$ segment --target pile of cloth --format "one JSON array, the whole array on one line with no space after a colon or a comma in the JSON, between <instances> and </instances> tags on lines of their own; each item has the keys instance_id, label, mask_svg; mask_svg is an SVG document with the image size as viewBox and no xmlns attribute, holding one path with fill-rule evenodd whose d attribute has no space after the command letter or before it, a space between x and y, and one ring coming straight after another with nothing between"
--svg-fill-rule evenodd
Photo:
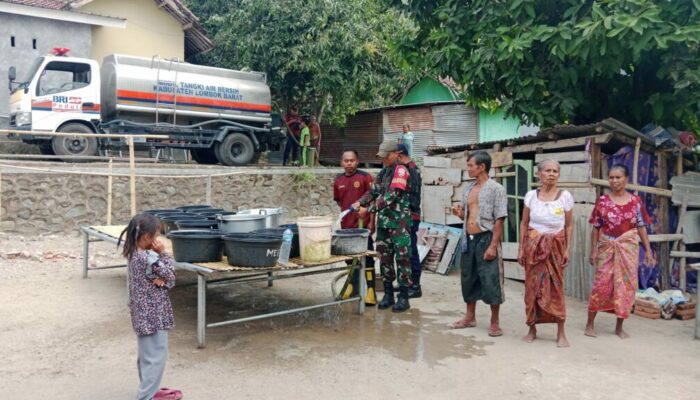
<instances>
[{"instance_id":1,"label":"pile of cloth","mask_svg":"<svg viewBox=\"0 0 700 400\"><path fill-rule=\"evenodd\" d=\"M638 290L635 295L636 299L648 301L652 301L658 304L661 310L661 317L665 319L670 319L675 315L679 305L687 304L692 301L679 290L666 290L659 293L653 288L648 288L643 290Z\"/></svg>"}]
</instances>

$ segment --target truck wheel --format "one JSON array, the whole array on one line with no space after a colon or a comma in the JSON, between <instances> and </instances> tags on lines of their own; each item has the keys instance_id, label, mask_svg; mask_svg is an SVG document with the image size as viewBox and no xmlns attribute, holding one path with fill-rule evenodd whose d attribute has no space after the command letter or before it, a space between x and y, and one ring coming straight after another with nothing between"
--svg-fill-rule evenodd
<instances>
[{"instance_id":1,"label":"truck wheel","mask_svg":"<svg viewBox=\"0 0 700 400\"><path fill-rule=\"evenodd\" d=\"M190 151L193 160L200 164L207 165L211 165L216 164L220 161L217 158L213 148L211 149L191 149Z\"/></svg>"},{"instance_id":2,"label":"truck wheel","mask_svg":"<svg viewBox=\"0 0 700 400\"><path fill-rule=\"evenodd\" d=\"M251 161L255 153L253 143L245 134L239 133L231 133L219 144L217 146L217 155L222 164L229 166L245 166Z\"/></svg>"},{"instance_id":3,"label":"truck wheel","mask_svg":"<svg viewBox=\"0 0 700 400\"><path fill-rule=\"evenodd\" d=\"M63 156L94 156L98 155L98 147L97 138L93 137L57 137L52 138L52 148L56 155ZM72 124L67 124L59 128L58 132L79 133L94 133L91 129L86 126L81 124L74 123ZM68 162L88 162L88 160L64 158L63 161Z\"/></svg>"}]
</instances>

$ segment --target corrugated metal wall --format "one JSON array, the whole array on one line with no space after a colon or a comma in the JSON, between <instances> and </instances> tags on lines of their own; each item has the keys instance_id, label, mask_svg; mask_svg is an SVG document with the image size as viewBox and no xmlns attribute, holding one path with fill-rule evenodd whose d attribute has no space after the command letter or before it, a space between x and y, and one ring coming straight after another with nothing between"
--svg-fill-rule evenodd
<instances>
[{"instance_id":1,"label":"corrugated metal wall","mask_svg":"<svg viewBox=\"0 0 700 400\"><path fill-rule=\"evenodd\" d=\"M375 155L382 140L397 140L404 124L408 123L415 137L413 146L414 152L413 158L419 161L426 155L425 148L429 146L451 146L476 143L478 139L479 116L477 110L458 102L458 104L422 105L383 109L359 113L349 118L343 133L338 129L323 126L321 160L327 163L337 163L344 149L352 148L358 151L361 163L377 163Z\"/></svg>"},{"instance_id":2,"label":"corrugated metal wall","mask_svg":"<svg viewBox=\"0 0 700 400\"><path fill-rule=\"evenodd\" d=\"M443 146L450 146L475 143L478 141L478 129L479 125L478 116L478 111L463 104L451 104L447 105L437 105L431 108L435 122L434 132L436 140L436 145Z\"/></svg>"},{"instance_id":3,"label":"corrugated metal wall","mask_svg":"<svg viewBox=\"0 0 700 400\"><path fill-rule=\"evenodd\" d=\"M340 162L344 141L343 129L330 125L321 125L321 150L319 158L321 161L332 164L336 164Z\"/></svg>"},{"instance_id":4,"label":"corrugated metal wall","mask_svg":"<svg viewBox=\"0 0 700 400\"><path fill-rule=\"evenodd\" d=\"M376 163L376 154L378 147L382 140L382 111L372 111L359 113L349 119L345 128L345 140L343 145L343 149L355 149L358 153L360 159L360 163Z\"/></svg>"},{"instance_id":5,"label":"corrugated metal wall","mask_svg":"<svg viewBox=\"0 0 700 400\"><path fill-rule=\"evenodd\" d=\"M478 138L478 111L463 104L446 104L448 105L419 106L397 109L386 109L384 117L384 137L388 140L396 140L401 132L404 123L409 123L414 134L413 158L420 161L426 154L425 148L429 146L449 146L476 143Z\"/></svg>"}]
</instances>

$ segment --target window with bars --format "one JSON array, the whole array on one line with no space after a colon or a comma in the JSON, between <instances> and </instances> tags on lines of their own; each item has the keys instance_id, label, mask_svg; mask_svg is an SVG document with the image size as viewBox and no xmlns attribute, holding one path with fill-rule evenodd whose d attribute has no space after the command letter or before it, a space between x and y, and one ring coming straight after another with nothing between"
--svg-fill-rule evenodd
<instances>
[{"instance_id":1,"label":"window with bars","mask_svg":"<svg viewBox=\"0 0 700 400\"><path fill-rule=\"evenodd\" d=\"M506 191L508 206L508 216L505 221L503 239L504 242L517 242L519 238L520 226L524 204L524 197L531 187L532 181L533 162L530 160L513 160L513 165L503 168L501 172L507 172L514 173L514 176L509 176L502 180L503 185Z\"/></svg>"}]
</instances>

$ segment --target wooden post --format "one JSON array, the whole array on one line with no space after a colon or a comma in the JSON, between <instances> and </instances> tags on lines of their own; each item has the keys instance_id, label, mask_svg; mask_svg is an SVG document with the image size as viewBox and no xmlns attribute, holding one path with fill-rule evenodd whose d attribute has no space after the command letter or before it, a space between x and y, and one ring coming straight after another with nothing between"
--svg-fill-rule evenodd
<instances>
[{"instance_id":1,"label":"wooden post","mask_svg":"<svg viewBox=\"0 0 700 400\"><path fill-rule=\"evenodd\" d=\"M207 178L206 193L206 204L212 204L212 176L208 174Z\"/></svg>"},{"instance_id":2,"label":"wooden post","mask_svg":"<svg viewBox=\"0 0 700 400\"><path fill-rule=\"evenodd\" d=\"M659 250L657 259L659 263L660 269L662 274L661 285L662 290L670 289L671 266L670 253L670 243L663 242L658 245ZM658 225L659 232L669 232L669 198L658 195L653 197L656 204L659 218ZM657 156L658 174L659 178L658 185L659 188L669 188L668 175L668 159L665 153L657 152Z\"/></svg>"},{"instance_id":3,"label":"wooden post","mask_svg":"<svg viewBox=\"0 0 700 400\"><path fill-rule=\"evenodd\" d=\"M106 224L111 226L112 220L112 207L113 185L113 175L112 177L113 169L113 160L114 159L110 158L108 166L108 171L107 196L107 217Z\"/></svg>"},{"instance_id":4,"label":"wooden post","mask_svg":"<svg viewBox=\"0 0 700 400\"><path fill-rule=\"evenodd\" d=\"M686 257L681 257L679 261L679 287L685 294L687 285L686 280L686 273L685 271L687 262ZM687 198L684 198L680 207L678 215L678 221L676 230L676 234L682 234L682 222L687 210ZM675 249L685 253L685 244L682 239L682 238L675 243ZM696 307L700 306L700 305L696 305Z\"/></svg>"},{"instance_id":5,"label":"wooden post","mask_svg":"<svg viewBox=\"0 0 700 400\"><path fill-rule=\"evenodd\" d=\"M634 153L633 164L632 179L632 183L636 185L638 184L638 166L640 153L641 139L640 137L637 137L635 144ZM635 191L636 195L637 191Z\"/></svg>"},{"instance_id":6,"label":"wooden post","mask_svg":"<svg viewBox=\"0 0 700 400\"><path fill-rule=\"evenodd\" d=\"M590 160L591 178L597 179L601 179L601 161L602 161L600 145L592 139L588 139ZM598 186L594 186L596 193L596 197L600 196L602 192L602 188Z\"/></svg>"},{"instance_id":7,"label":"wooden post","mask_svg":"<svg viewBox=\"0 0 700 400\"><path fill-rule=\"evenodd\" d=\"M128 138L129 157L130 179L130 203L131 215L132 217L136 215L136 182L135 171L134 148L134 142L133 137Z\"/></svg>"}]
</instances>

